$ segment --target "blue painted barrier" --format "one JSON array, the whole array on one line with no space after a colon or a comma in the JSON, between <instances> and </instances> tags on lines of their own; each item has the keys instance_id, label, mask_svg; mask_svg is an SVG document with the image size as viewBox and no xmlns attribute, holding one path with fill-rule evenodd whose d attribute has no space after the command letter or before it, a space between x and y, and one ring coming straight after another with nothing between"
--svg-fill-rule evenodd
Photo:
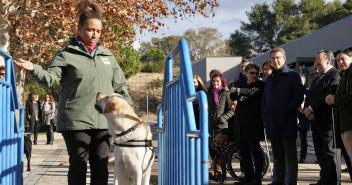
<instances>
[{"instance_id":1,"label":"blue painted barrier","mask_svg":"<svg viewBox=\"0 0 352 185\"><path fill-rule=\"evenodd\" d=\"M24 107L20 105L18 99L16 86L15 75L12 58L10 55L1 49L0 50L0 54L5 60L6 81L0 79L0 185L23 185L23 167L24 145ZM17 120L16 115L16 109L18 114L20 120Z\"/></svg>"},{"instance_id":2,"label":"blue painted barrier","mask_svg":"<svg viewBox=\"0 0 352 185\"><path fill-rule=\"evenodd\" d=\"M205 185L209 183L208 170L208 106L206 94L202 91L196 93L195 90L191 65L189 54L188 44L185 39L181 39L178 43L178 45L169 55L166 60L161 108L160 106L158 109L158 163L159 174L158 184L163 185L172 185L176 184L187 185ZM172 69L174 56L180 52L180 73L178 77L173 78ZM192 101L198 101L200 108L200 115L194 115ZM200 130L196 130L195 120L195 116L200 116Z\"/></svg>"}]
</instances>

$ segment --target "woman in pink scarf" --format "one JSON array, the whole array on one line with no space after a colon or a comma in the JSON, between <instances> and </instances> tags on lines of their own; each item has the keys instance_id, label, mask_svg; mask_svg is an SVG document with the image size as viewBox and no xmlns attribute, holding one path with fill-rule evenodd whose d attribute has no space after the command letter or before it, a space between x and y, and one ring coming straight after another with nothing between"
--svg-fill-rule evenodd
<instances>
[{"instance_id":1,"label":"woman in pink scarf","mask_svg":"<svg viewBox=\"0 0 352 185\"><path fill-rule=\"evenodd\" d=\"M232 102L230 98L230 92L227 87L227 83L225 77L219 72L215 72L211 77L211 84L208 90L207 97L208 95L208 100L209 122L209 132L210 136L209 140L212 141L217 135L222 134L228 135L228 121L234 114L231 108ZM225 156L220 155L218 159L221 159L216 161L216 166L219 172L221 168L223 178L226 179L226 160ZM216 151L209 147L209 150L211 158L214 159L217 154Z\"/></svg>"}]
</instances>

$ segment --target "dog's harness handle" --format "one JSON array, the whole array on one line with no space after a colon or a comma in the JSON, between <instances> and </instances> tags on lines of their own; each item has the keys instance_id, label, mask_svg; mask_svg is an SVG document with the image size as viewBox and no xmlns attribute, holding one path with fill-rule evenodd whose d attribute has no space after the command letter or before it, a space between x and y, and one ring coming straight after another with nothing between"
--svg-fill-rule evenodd
<instances>
[{"instance_id":1,"label":"dog's harness handle","mask_svg":"<svg viewBox=\"0 0 352 185\"><path fill-rule=\"evenodd\" d=\"M127 141L123 143L118 143L114 142L115 147L116 146L127 147L148 147L152 149L153 148L152 144L152 140L130 140L128 141ZM144 142L144 144L137 145L135 144L128 144L132 142L140 142L140 143Z\"/></svg>"},{"instance_id":2,"label":"dog's harness handle","mask_svg":"<svg viewBox=\"0 0 352 185\"><path fill-rule=\"evenodd\" d=\"M121 132L120 134L116 134L116 136L117 138L127 134L133 131L139 126L140 122L137 123L133 126L125 131Z\"/></svg>"}]
</instances>

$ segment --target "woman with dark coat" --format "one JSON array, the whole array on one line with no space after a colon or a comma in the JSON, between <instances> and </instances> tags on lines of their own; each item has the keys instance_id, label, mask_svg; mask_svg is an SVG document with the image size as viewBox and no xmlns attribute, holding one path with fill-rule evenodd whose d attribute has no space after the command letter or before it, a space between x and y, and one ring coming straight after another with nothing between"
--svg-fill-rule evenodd
<instances>
[{"instance_id":1,"label":"woman with dark coat","mask_svg":"<svg viewBox=\"0 0 352 185\"><path fill-rule=\"evenodd\" d=\"M263 120L261 114L261 104L265 83L258 79L260 68L257 64L249 64L245 70L245 74L248 80L240 82L239 87L231 87L231 100L237 100L237 106L235 112L234 133L235 137L238 142L242 163L241 163L245 176L243 180L235 183L236 184L246 184L261 185L263 166L263 157L261 151L259 142L264 139L264 129ZM253 164L252 157L254 160L254 167Z\"/></svg>"},{"instance_id":2,"label":"woman with dark coat","mask_svg":"<svg viewBox=\"0 0 352 185\"><path fill-rule=\"evenodd\" d=\"M202 91L202 90L207 93L208 92L203 83L201 79L198 75L193 75L193 78L196 92ZM199 121L199 103L197 102L193 102L193 108L195 116L196 127L199 131L200 128Z\"/></svg>"},{"instance_id":3,"label":"woman with dark coat","mask_svg":"<svg viewBox=\"0 0 352 185\"><path fill-rule=\"evenodd\" d=\"M31 100L28 100L26 104L26 109L27 117L29 122L30 128L30 136L33 132L34 134L33 144L36 145L37 143L38 132L40 119L41 119L41 111L39 99L39 95L36 93L32 93L31 96Z\"/></svg>"},{"instance_id":4,"label":"woman with dark coat","mask_svg":"<svg viewBox=\"0 0 352 185\"><path fill-rule=\"evenodd\" d=\"M339 68L341 70L340 74L341 78L335 95L328 95L325 100L327 104L331 105L335 105L337 109L337 120L343 143L351 161L352 161L352 122L351 124L352 116L352 71L351 67L352 61L352 51L346 49L341 51L337 52L336 60Z\"/></svg>"},{"instance_id":5,"label":"woman with dark coat","mask_svg":"<svg viewBox=\"0 0 352 185\"><path fill-rule=\"evenodd\" d=\"M209 132L210 136L209 141L213 141L217 135L223 134L227 135L228 131L228 120L232 117L234 113L231 108L232 102L230 98L230 94L225 77L219 72L213 74L211 80L211 84L208 90L207 96L208 98L209 125ZM220 155L221 162L217 161L217 165L220 162L221 164L221 168L223 177L226 177L226 159L224 155ZM210 156L214 159L217 152L210 147L209 146Z\"/></svg>"}]
</instances>

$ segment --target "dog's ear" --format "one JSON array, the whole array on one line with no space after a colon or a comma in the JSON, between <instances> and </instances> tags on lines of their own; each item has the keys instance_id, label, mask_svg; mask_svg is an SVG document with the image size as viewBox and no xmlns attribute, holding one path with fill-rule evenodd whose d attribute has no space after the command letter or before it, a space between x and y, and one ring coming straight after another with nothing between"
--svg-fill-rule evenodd
<instances>
[{"instance_id":1,"label":"dog's ear","mask_svg":"<svg viewBox=\"0 0 352 185\"><path fill-rule=\"evenodd\" d=\"M109 101L106 105L104 111L104 113L108 113L112 111L116 110L117 102L118 101Z\"/></svg>"}]
</instances>

